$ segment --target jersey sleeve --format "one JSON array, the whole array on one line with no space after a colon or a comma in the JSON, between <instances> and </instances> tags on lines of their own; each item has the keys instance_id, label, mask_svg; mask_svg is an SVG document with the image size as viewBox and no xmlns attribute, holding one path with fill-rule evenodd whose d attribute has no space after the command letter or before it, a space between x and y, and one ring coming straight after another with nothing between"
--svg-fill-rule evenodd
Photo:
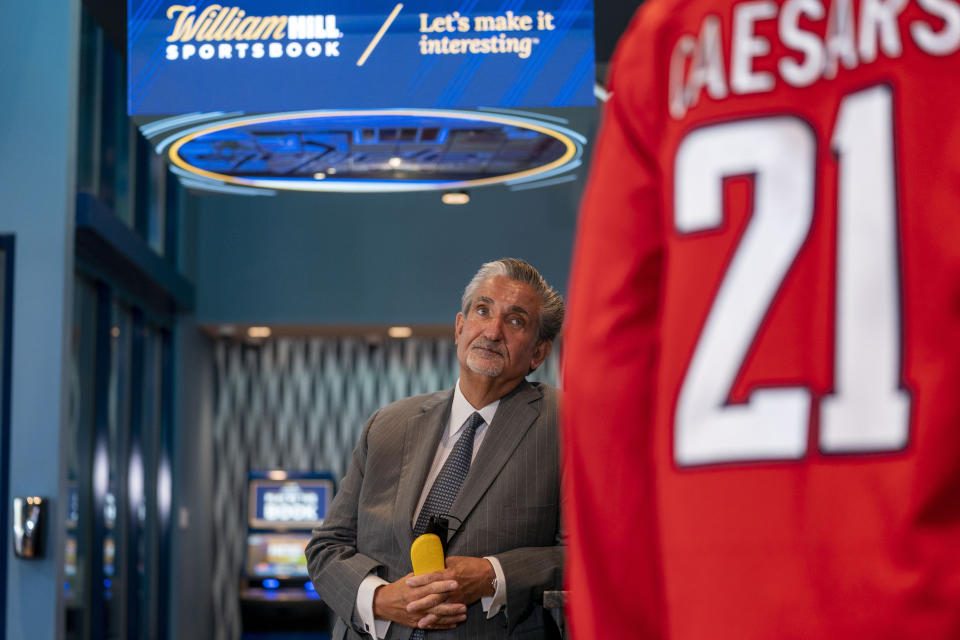
<instances>
[{"instance_id":1,"label":"jersey sleeve","mask_svg":"<svg viewBox=\"0 0 960 640\"><path fill-rule=\"evenodd\" d=\"M614 83L614 95L608 103L579 220L570 291L570 310L564 345L564 445L567 485L567 526L573 546L568 549L567 572L571 629L573 637L663 637L660 579L653 498L652 431L659 292L663 265L663 237L657 167L630 125L630 113ZM630 549L642 563L618 555L621 549Z\"/></svg>"}]
</instances>

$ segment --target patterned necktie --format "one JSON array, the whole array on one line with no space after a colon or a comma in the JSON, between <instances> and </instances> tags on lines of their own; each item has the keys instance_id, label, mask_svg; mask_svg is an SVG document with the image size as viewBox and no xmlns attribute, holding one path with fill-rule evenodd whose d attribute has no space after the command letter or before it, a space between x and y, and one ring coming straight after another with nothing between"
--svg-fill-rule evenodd
<instances>
[{"instance_id":1,"label":"patterned necktie","mask_svg":"<svg viewBox=\"0 0 960 640\"><path fill-rule=\"evenodd\" d=\"M447 515L470 468L476 429L485 422L479 413L474 412L467 421L465 427L437 476L424 502L414 527L414 535L419 536L425 532L430 516ZM414 628L409 640L425 640L425 629Z\"/></svg>"},{"instance_id":2,"label":"patterned necktie","mask_svg":"<svg viewBox=\"0 0 960 640\"><path fill-rule=\"evenodd\" d=\"M467 421L463 431L443 465L430 490L418 516L414 529L415 537L425 532L430 516L447 515L470 468L476 429L485 422L479 413L474 412Z\"/></svg>"}]
</instances>

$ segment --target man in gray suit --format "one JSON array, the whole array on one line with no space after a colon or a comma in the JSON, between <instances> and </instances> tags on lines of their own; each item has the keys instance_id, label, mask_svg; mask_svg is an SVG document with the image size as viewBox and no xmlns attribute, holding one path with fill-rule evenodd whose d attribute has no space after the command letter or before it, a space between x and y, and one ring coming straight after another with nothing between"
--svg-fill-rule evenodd
<instances>
[{"instance_id":1,"label":"man in gray suit","mask_svg":"<svg viewBox=\"0 0 960 640\"><path fill-rule=\"evenodd\" d=\"M543 591L561 588L563 557L560 529L560 484L557 389L524 379L547 358L563 320L563 301L532 266L521 260L507 258L483 265L465 290L454 330L461 376L453 389L401 400L377 411L368 421L323 526L316 530L306 549L309 572L318 593L338 617L333 639L422 637L422 628L430 638L551 638L556 631L541 605ZM448 491L450 524L445 571L413 576L409 551L419 515L431 513L458 457L464 460L459 490Z\"/></svg>"}]
</instances>

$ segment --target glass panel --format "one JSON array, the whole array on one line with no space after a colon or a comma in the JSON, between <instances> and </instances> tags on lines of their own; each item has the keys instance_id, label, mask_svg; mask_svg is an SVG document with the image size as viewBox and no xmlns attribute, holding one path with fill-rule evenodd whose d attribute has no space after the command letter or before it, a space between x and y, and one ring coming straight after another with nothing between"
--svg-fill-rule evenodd
<instances>
[{"instance_id":1,"label":"glass panel","mask_svg":"<svg viewBox=\"0 0 960 640\"><path fill-rule=\"evenodd\" d=\"M149 163L149 175L147 199L147 241L150 247L162 256L165 252L167 172L164 156L156 154L151 149L148 153Z\"/></svg>"},{"instance_id":2,"label":"glass panel","mask_svg":"<svg viewBox=\"0 0 960 640\"><path fill-rule=\"evenodd\" d=\"M181 199L182 192L178 179L168 169L166 170L165 187L165 213L164 217L165 227L164 239L165 243L165 254L170 262L176 265L181 272L189 273L192 269L184 262L184 252L179 250L178 244L180 236L178 211L182 210Z\"/></svg>"},{"instance_id":3,"label":"glass panel","mask_svg":"<svg viewBox=\"0 0 960 640\"><path fill-rule=\"evenodd\" d=\"M161 327L143 326L139 312L111 298L104 285L77 276L75 285L71 375L67 429L69 455L66 461L69 492L65 517L65 591L67 640L101 640L105 639L156 640L162 621L160 615L161 537L158 492L159 461L162 455L162 426L164 397L164 339Z\"/></svg>"},{"instance_id":4,"label":"glass panel","mask_svg":"<svg viewBox=\"0 0 960 640\"><path fill-rule=\"evenodd\" d=\"M131 452L131 493L134 489L133 478L137 475L142 478L135 518L137 533L130 538L136 541L136 570L133 576L135 583L132 597L136 598L137 621L136 628L132 632L138 639L151 640L156 637L158 588L158 540L159 532L156 495L157 462L160 449L162 375L161 340L159 332L153 328L143 329L142 413L139 428L137 450ZM130 508L135 508L132 498Z\"/></svg>"},{"instance_id":5,"label":"glass panel","mask_svg":"<svg viewBox=\"0 0 960 640\"><path fill-rule=\"evenodd\" d=\"M79 192L98 194L100 180L99 175L100 105L102 69L102 50L103 34L85 6L82 11L82 19L80 53L77 166L77 188Z\"/></svg>"},{"instance_id":6,"label":"glass panel","mask_svg":"<svg viewBox=\"0 0 960 640\"><path fill-rule=\"evenodd\" d=\"M107 459L108 465L107 484L103 512L105 532L103 543L103 565L106 617L106 639L119 638L125 634L126 555L127 533L126 485L127 455L127 437L130 432L131 360L133 329L132 317L129 309L115 302L112 306L111 346L109 384Z\"/></svg>"},{"instance_id":7,"label":"glass panel","mask_svg":"<svg viewBox=\"0 0 960 640\"><path fill-rule=\"evenodd\" d=\"M158 357L160 361L158 367L160 384L157 391L159 407L158 417L156 486L154 496L156 500L156 524L155 528L157 549L156 564L156 572L158 583L158 590L154 599L156 603L156 637L164 640L170 637L169 621L171 594L171 575L173 559L171 545L172 471L171 473L173 400L172 395L172 358L173 342L169 327L163 327L158 336ZM172 179L168 184L174 184Z\"/></svg>"},{"instance_id":8,"label":"glass panel","mask_svg":"<svg viewBox=\"0 0 960 640\"><path fill-rule=\"evenodd\" d=\"M115 49L112 43L101 36L103 56L102 95L102 137L100 196L104 203L113 209L116 216L129 226L133 227L133 210L131 194L131 125L126 115L126 79L124 59Z\"/></svg>"},{"instance_id":9,"label":"glass panel","mask_svg":"<svg viewBox=\"0 0 960 640\"><path fill-rule=\"evenodd\" d=\"M90 546L91 517L89 471L91 448L95 426L96 335L97 321L97 291L95 285L85 278L76 277L74 287L74 308L72 332L72 361L65 437L68 444L66 461L67 495L65 522L65 573L66 635L67 640L81 640L90 637L85 618L89 610L90 594L87 588L90 572Z\"/></svg>"}]
</instances>

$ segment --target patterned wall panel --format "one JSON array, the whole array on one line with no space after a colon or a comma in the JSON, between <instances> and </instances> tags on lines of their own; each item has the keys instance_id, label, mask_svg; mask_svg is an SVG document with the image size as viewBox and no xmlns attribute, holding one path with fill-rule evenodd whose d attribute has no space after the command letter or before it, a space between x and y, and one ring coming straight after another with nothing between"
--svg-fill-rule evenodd
<instances>
[{"instance_id":1,"label":"patterned wall panel","mask_svg":"<svg viewBox=\"0 0 960 640\"><path fill-rule=\"evenodd\" d=\"M372 342L362 339L315 339L274 339L255 346L226 341L217 344L214 431L214 574L215 640L239 640L241 633L238 586L243 564L247 513L246 496L248 471L281 468L297 471L331 471L339 482L364 424L374 410L400 398L451 387L459 376L455 347L451 339L415 339ZM557 384L557 349L531 379Z\"/></svg>"}]
</instances>

